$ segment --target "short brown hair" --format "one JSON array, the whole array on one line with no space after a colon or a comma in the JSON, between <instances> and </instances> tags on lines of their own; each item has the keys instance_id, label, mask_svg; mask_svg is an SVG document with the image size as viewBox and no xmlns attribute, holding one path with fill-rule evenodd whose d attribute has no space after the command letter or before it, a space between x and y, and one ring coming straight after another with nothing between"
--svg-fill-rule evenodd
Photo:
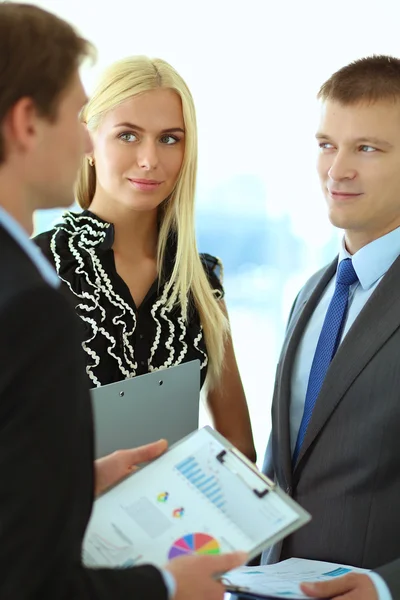
<instances>
[{"instance_id":1,"label":"short brown hair","mask_svg":"<svg viewBox=\"0 0 400 600\"><path fill-rule=\"evenodd\" d=\"M74 30L72 26L51 13L33 5L10 2L0 2L0 127L9 111L17 101L24 97L32 98L40 115L52 120L56 119L59 97L70 83L73 75L86 57L94 57L94 47ZM0 163L4 161L4 142L0 133Z\"/></svg>"},{"instance_id":2,"label":"short brown hair","mask_svg":"<svg viewBox=\"0 0 400 600\"><path fill-rule=\"evenodd\" d=\"M372 55L355 61L335 72L321 87L317 95L318 99L325 101L330 100L336 101L346 105L365 101L371 103L381 100L400 101L400 59L384 55Z\"/></svg>"}]
</instances>

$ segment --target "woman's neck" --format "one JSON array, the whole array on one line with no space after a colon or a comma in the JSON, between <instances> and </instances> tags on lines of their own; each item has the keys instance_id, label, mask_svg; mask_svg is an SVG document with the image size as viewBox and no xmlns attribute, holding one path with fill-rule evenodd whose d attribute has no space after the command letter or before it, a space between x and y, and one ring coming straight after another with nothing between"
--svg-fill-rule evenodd
<instances>
[{"instance_id":1,"label":"woman's neck","mask_svg":"<svg viewBox=\"0 0 400 600\"><path fill-rule=\"evenodd\" d=\"M157 254L158 228L157 210L151 211L136 211L113 203L105 204L98 202L95 197L88 209L100 218L114 225L114 238L113 251L126 259L136 260L140 258L155 258Z\"/></svg>"}]
</instances>

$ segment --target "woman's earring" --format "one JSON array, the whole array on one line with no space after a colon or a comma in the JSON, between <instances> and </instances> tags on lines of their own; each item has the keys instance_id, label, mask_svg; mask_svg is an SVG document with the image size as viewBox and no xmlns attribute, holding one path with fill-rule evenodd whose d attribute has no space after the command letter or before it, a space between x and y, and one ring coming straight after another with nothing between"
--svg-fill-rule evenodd
<instances>
[{"instance_id":1,"label":"woman's earring","mask_svg":"<svg viewBox=\"0 0 400 600\"><path fill-rule=\"evenodd\" d=\"M93 157L88 157L88 161L90 166L93 167L94 165L94 161Z\"/></svg>"}]
</instances>

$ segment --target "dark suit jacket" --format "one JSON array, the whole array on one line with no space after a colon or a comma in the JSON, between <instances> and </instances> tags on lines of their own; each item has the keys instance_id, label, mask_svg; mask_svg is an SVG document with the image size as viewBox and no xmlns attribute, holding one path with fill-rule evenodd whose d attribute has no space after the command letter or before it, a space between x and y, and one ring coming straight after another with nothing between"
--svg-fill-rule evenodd
<instances>
[{"instance_id":1,"label":"dark suit jacket","mask_svg":"<svg viewBox=\"0 0 400 600\"><path fill-rule=\"evenodd\" d=\"M262 562L273 562L293 556L344 563L377 570L385 579L395 599L400 597L400 384L400 258L398 258L377 287L345 337L330 366L317 401L296 465L292 470L289 425L290 384L294 358L305 328L327 285L336 272L337 260L313 276L298 295L289 320L287 332L277 369L272 409L272 432L265 457L264 472L275 480L313 516L310 523L264 554Z\"/></svg>"},{"instance_id":2,"label":"dark suit jacket","mask_svg":"<svg viewBox=\"0 0 400 600\"><path fill-rule=\"evenodd\" d=\"M58 600L147 598L157 600L166 599L167 593L160 571L150 566L119 570L90 570L81 566L81 543L90 514L93 500L93 436L91 406L83 369L75 315L60 292L46 284L34 265L8 233L0 225L0 471L1 475L0 498L0 598L4 600L47 599Z\"/></svg>"}]
</instances>

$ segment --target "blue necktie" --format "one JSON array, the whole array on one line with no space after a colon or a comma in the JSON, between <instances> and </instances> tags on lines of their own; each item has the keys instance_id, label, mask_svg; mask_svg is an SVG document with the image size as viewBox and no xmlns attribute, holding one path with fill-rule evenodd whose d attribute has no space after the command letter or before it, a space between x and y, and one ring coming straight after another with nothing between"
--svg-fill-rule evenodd
<instances>
[{"instance_id":1,"label":"blue necktie","mask_svg":"<svg viewBox=\"0 0 400 600\"><path fill-rule=\"evenodd\" d=\"M358 278L353 266L351 259L345 259L340 262L337 273L335 290L327 311L316 349L311 368L306 395L303 415L299 430L295 448L293 455L293 464L296 463L311 417L317 398L319 394L329 366L336 352L340 342L348 304L349 292L350 286L356 282Z\"/></svg>"}]
</instances>

